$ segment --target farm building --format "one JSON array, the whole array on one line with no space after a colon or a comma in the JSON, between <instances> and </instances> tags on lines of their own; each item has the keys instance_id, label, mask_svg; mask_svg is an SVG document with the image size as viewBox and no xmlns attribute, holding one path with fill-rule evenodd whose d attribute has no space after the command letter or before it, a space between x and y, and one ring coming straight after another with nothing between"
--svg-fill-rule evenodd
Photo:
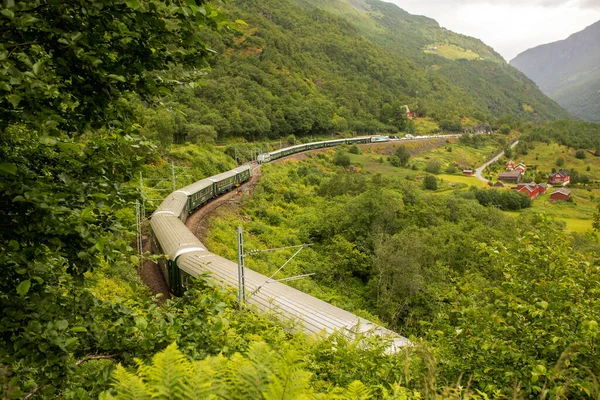
<instances>
[{"instance_id":1,"label":"farm building","mask_svg":"<svg viewBox=\"0 0 600 400\"><path fill-rule=\"evenodd\" d=\"M463 169L463 174L466 175L470 176L473 175L474 171L471 169L465 169L464 171Z\"/></svg>"},{"instance_id":2,"label":"farm building","mask_svg":"<svg viewBox=\"0 0 600 400\"><path fill-rule=\"evenodd\" d=\"M513 171L509 172L500 173L497 179L508 183L517 183L520 181L522 173L519 171Z\"/></svg>"},{"instance_id":3,"label":"farm building","mask_svg":"<svg viewBox=\"0 0 600 400\"><path fill-rule=\"evenodd\" d=\"M513 160L509 160L506 164L506 169L507 171L511 171L514 170L515 166L515 162Z\"/></svg>"},{"instance_id":4,"label":"farm building","mask_svg":"<svg viewBox=\"0 0 600 400\"><path fill-rule=\"evenodd\" d=\"M550 194L550 196L551 200L558 201L565 201L569 200L571 193L570 189L562 188L557 190L556 190Z\"/></svg>"},{"instance_id":5,"label":"farm building","mask_svg":"<svg viewBox=\"0 0 600 400\"><path fill-rule=\"evenodd\" d=\"M540 195L546 193L547 189L546 185L542 185L532 182L530 183L526 183L518 184L515 189L520 192L527 194L531 199L535 199Z\"/></svg>"},{"instance_id":6,"label":"farm building","mask_svg":"<svg viewBox=\"0 0 600 400\"><path fill-rule=\"evenodd\" d=\"M521 163L519 163L514 169L515 171L519 171L523 174L525 174L526 170L526 168L525 164Z\"/></svg>"},{"instance_id":7,"label":"farm building","mask_svg":"<svg viewBox=\"0 0 600 400\"><path fill-rule=\"evenodd\" d=\"M566 170L561 170L557 172L549 174L548 183L548 184L557 185L566 185L570 183L570 172Z\"/></svg>"}]
</instances>

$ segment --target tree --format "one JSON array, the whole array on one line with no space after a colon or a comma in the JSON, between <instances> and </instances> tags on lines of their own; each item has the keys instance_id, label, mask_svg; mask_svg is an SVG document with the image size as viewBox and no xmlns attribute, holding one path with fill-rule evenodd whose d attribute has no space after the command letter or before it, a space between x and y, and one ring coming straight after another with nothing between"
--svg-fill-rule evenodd
<instances>
[{"instance_id":1,"label":"tree","mask_svg":"<svg viewBox=\"0 0 600 400\"><path fill-rule=\"evenodd\" d=\"M436 159L432 159L430 160L429 160L425 168L425 172L426 171L433 174L439 174L441 171L441 164L440 160Z\"/></svg>"},{"instance_id":2,"label":"tree","mask_svg":"<svg viewBox=\"0 0 600 400\"><path fill-rule=\"evenodd\" d=\"M400 165L405 166L408 162L411 156L410 152L405 145L401 145L396 151L396 155L399 159L400 161Z\"/></svg>"},{"instance_id":3,"label":"tree","mask_svg":"<svg viewBox=\"0 0 600 400\"><path fill-rule=\"evenodd\" d=\"M350 158L343 150L339 149L338 149L335 154L333 162L336 165L344 167L344 168L350 165Z\"/></svg>"},{"instance_id":4,"label":"tree","mask_svg":"<svg viewBox=\"0 0 600 400\"><path fill-rule=\"evenodd\" d=\"M437 190L438 185L437 184L437 180L435 176L433 175L426 175L423 181L423 187L425 190L429 190L433 191Z\"/></svg>"},{"instance_id":5,"label":"tree","mask_svg":"<svg viewBox=\"0 0 600 400\"><path fill-rule=\"evenodd\" d=\"M585 150L581 149L578 149L576 152L575 157L579 159L584 159L586 158L586 154Z\"/></svg>"},{"instance_id":6,"label":"tree","mask_svg":"<svg viewBox=\"0 0 600 400\"><path fill-rule=\"evenodd\" d=\"M595 232L600 232L600 203L597 207L596 211L593 216L593 221L592 226Z\"/></svg>"},{"instance_id":7,"label":"tree","mask_svg":"<svg viewBox=\"0 0 600 400\"><path fill-rule=\"evenodd\" d=\"M132 347L133 331L146 323L132 319L132 310L114 308L114 304L97 299L83 283L88 273L101 266L125 269L138 263L132 247L131 222L118 213L131 214L131 207L140 194L130 182L155 150L154 145L138 135L137 128L128 123L133 111L125 92L134 91L147 100L186 80L185 73L178 82L169 81L163 71L178 64L190 70L189 77L196 75L192 68L205 65L209 50L199 35L206 26L216 29L225 16L216 8L202 1L186 1L185 7L174 1L103 0L93 1L8 0L1 9L2 28L0 32L0 157L0 208L11 227L0 229L0 263L3 267L3 277L0 281L0 308L6 318L0 319L0 373L16 376L11 382L18 398L35 384L49 391L60 387L76 359L96 351L132 352L139 343ZM173 121L172 128L178 139L185 139L186 124ZM126 313L128 321L118 322ZM139 302L140 308L150 307Z\"/></svg>"},{"instance_id":8,"label":"tree","mask_svg":"<svg viewBox=\"0 0 600 400\"><path fill-rule=\"evenodd\" d=\"M499 131L500 133L505 134L509 134L511 132L511 128L508 124L504 124L500 126Z\"/></svg>"},{"instance_id":9,"label":"tree","mask_svg":"<svg viewBox=\"0 0 600 400\"><path fill-rule=\"evenodd\" d=\"M559 167L565 166L564 165L565 162L563 158L559 157L558 159L557 157L556 164Z\"/></svg>"},{"instance_id":10,"label":"tree","mask_svg":"<svg viewBox=\"0 0 600 400\"><path fill-rule=\"evenodd\" d=\"M1 17L5 27L0 34L0 57L4 73L0 75L0 86L5 93L0 99L0 129L19 122L38 127L80 132L89 127L97 127L125 119L127 110L115 102L125 91L133 91L148 100L160 93L168 93L168 87L180 84L161 78L161 72L176 64L192 67L203 67L210 50L201 38L201 29L205 27L232 26L225 22L224 14L204 0L192 1L183 5L176 1L103 0L99 1L74 0L70 1L25 0L7 2ZM188 76L195 76L192 69Z\"/></svg>"}]
</instances>

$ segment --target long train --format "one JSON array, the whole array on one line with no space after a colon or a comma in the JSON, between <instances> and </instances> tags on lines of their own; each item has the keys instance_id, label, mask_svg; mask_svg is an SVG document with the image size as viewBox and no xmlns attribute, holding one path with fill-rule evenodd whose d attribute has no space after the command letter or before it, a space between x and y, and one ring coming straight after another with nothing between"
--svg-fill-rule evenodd
<instances>
[{"instance_id":1,"label":"long train","mask_svg":"<svg viewBox=\"0 0 600 400\"><path fill-rule=\"evenodd\" d=\"M251 178L252 170L249 164L241 167L204 179L171 193L160 205L151 217L152 239L152 252L168 256L158 261L161 270L174 295L181 295L192 277L208 273L215 281L224 286L238 288L238 264L210 252L206 248L184 224L189 214L211 200L235 188ZM282 283L271 280L267 277L249 269L245 269L245 282L247 293L251 293L246 302L253 305L261 311L273 313L284 321L296 323L296 328L310 334L325 332L341 331L351 336L361 332L389 337L391 341L389 352L395 352L399 348L408 345L410 341L396 333L357 316ZM346 144L369 143L390 140L386 135L316 142L294 146L259 155L259 162L268 162L297 152Z\"/></svg>"}]
</instances>

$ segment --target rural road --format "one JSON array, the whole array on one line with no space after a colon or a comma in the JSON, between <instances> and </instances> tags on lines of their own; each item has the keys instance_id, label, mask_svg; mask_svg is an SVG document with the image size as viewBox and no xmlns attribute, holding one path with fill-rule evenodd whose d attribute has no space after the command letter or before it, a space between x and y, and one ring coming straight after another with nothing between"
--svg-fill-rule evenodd
<instances>
[{"instance_id":1,"label":"rural road","mask_svg":"<svg viewBox=\"0 0 600 400\"><path fill-rule=\"evenodd\" d=\"M504 155L504 151L502 151L491 159L475 170L475 176L482 181L487 182L488 180L483 177L482 174L483 171L486 167L495 162L501 157ZM510 147L513 148L517 145L519 141L517 140L511 144Z\"/></svg>"}]
</instances>

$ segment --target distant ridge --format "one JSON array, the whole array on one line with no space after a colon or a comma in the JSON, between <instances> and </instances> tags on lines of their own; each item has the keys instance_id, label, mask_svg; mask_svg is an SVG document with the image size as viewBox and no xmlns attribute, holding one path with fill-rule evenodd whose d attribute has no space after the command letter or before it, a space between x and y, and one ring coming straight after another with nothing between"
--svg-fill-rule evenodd
<instances>
[{"instance_id":1,"label":"distant ridge","mask_svg":"<svg viewBox=\"0 0 600 400\"><path fill-rule=\"evenodd\" d=\"M574 34L563 40L535 47L520 54L509 63L514 66L539 85L542 91L574 115L588 121L600 123L600 20L581 31Z\"/></svg>"}]
</instances>

